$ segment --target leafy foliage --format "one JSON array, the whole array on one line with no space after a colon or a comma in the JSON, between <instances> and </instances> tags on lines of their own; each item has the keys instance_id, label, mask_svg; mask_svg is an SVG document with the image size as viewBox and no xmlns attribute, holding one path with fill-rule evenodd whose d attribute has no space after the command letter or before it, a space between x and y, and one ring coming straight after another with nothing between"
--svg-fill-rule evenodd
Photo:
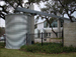
<instances>
[{"instance_id":1,"label":"leafy foliage","mask_svg":"<svg viewBox=\"0 0 76 57\"><path fill-rule=\"evenodd\" d=\"M0 49L5 47L5 44L2 42L0 42Z\"/></svg>"},{"instance_id":2,"label":"leafy foliage","mask_svg":"<svg viewBox=\"0 0 76 57\"><path fill-rule=\"evenodd\" d=\"M5 28L4 27L0 27L0 38L5 32Z\"/></svg>"},{"instance_id":3,"label":"leafy foliage","mask_svg":"<svg viewBox=\"0 0 76 57\"><path fill-rule=\"evenodd\" d=\"M41 44L37 43L39 44L37 44L26 46L25 45L21 47L21 51L22 50L29 52L35 52L48 53L56 53L69 52L76 52L76 48L72 47L73 46L67 47L62 47L62 44L60 43L61 44L57 43L44 43L44 45L42 47Z\"/></svg>"},{"instance_id":4,"label":"leafy foliage","mask_svg":"<svg viewBox=\"0 0 76 57\"><path fill-rule=\"evenodd\" d=\"M35 3L39 4L40 1L49 1L47 0L29 0L26 2L25 3L26 0L0 0L0 2L3 2L3 5L0 4L0 18L5 19L5 15L9 14L10 13L15 13L15 11L14 11L16 7L24 7L28 8L31 3Z\"/></svg>"},{"instance_id":5,"label":"leafy foliage","mask_svg":"<svg viewBox=\"0 0 76 57\"><path fill-rule=\"evenodd\" d=\"M64 16L64 14L68 14L67 15L71 21L72 22L74 22L73 19L76 19L72 14L76 11L76 0L50 0L52 1L48 1L45 5L46 7L41 9L42 11L55 14L56 15L58 15L59 12L60 16Z\"/></svg>"},{"instance_id":6,"label":"leafy foliage","mask_svg":"<svg viewBox=\"0 0 76 57\"><path fill-rule=\"evenodd\" d=\"M0 8L3 10L0 10L0 18L5 19L5 15L9 14L10 13L14 13L15 8L18 7L23 7L22 3L23 5L23 0L2 0L4 1L0 1L0 2L4 2L4 4L2 6L0 3Z\"/></svg>"}]
</instances>

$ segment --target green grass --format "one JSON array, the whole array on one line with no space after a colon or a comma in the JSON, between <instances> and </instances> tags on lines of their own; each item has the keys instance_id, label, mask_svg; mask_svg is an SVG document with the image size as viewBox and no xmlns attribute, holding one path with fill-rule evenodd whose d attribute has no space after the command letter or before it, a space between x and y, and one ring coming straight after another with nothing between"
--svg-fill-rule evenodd
<instances>
[{"instance_id":1,"label":"green grass","mask_svg":"<svg viewBox=\"0 0 76 57\"><path fill-rule=\"evenodd\" d=\"M45 54L35 53L25 52L18 50L5 49L1 49L0 57L76 57L76 53L69 53L57 54Z\"/></svg>"},{"instance_id":2,"label":"green grass","mask_svg":"<svg viewBox=\"0 0 76 57\"><path fill-rule=\"evenodd\" d=\"M67 53L55 54L50 54L40 53L36 53L26 52L14 49L6 49L4 48L4 44L0 43L0 57L76 57L76 52L72 53Z\"/></svg>"}]
</instances>

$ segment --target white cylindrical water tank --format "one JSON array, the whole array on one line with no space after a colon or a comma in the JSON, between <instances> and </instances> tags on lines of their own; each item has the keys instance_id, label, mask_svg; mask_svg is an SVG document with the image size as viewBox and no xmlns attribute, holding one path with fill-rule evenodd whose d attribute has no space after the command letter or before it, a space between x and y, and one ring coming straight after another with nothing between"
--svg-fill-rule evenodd
<instances>
[{"instance_id":1,"label":"white cylindrical water tank","mask_svg":"<svg viewBox=\"0 0 76 57\"><path fill-rule=\"evenodd\" d=\"M26 34L29 30L28 26L29 28L28 24L29 24L28 20L29 22L28 17L27 15L19 14L10 14L12 15L7 15L6 18L5 22L6 20L6 47L4 48L13 49L20 49L21 46L25 44L26 44Z\"/></svg>"}]
</instances>

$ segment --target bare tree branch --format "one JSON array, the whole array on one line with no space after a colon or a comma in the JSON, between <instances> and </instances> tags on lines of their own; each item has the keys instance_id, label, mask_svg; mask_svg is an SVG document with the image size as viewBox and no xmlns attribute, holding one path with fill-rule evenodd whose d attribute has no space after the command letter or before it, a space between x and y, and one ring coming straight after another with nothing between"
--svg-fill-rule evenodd
<instances>
[{"instance_id":1,"label":"bare tree branch","mask_svg":"<svg viewBox=\"0 0 76 57\"><path fill-rule=\"evenodd\" d=\"M69 20L70 18L71 22L75 22L72 20L72 16L68 13L68 11L64 5L62 4L61 0L58 0L62 6L65 10L65 11L69 17Z\"/></svg>"}]
</instances>

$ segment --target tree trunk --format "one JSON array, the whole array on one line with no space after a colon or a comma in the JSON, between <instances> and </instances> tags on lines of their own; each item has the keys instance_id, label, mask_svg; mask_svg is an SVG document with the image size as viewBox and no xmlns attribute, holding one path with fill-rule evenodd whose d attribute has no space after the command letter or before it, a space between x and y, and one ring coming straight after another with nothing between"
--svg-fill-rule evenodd
<instances>
[{"instance_id":1,"label":"tree trunk","mask_svg":"<svg viewBox=\"0 0 76 57\"><path fill-rule=\"evenodd\" d=\"M51 29L52 27L52 31L56 36L57 37L58 37L56 32L54 30L52 26Z\"/></svg>"},{"instance_id":2,"label":"tree trunk","mask_svg":"<svg viewBox=\"0 0 76 57\"><path fill-rule=\"evenodd\" d=\"M58 37L56 33L51 25L51 24L48 19L47 17L46 20L48 24L49 24L52 29L52 31L56 36L57 37Z\"/></svg>"}]
</instances>

